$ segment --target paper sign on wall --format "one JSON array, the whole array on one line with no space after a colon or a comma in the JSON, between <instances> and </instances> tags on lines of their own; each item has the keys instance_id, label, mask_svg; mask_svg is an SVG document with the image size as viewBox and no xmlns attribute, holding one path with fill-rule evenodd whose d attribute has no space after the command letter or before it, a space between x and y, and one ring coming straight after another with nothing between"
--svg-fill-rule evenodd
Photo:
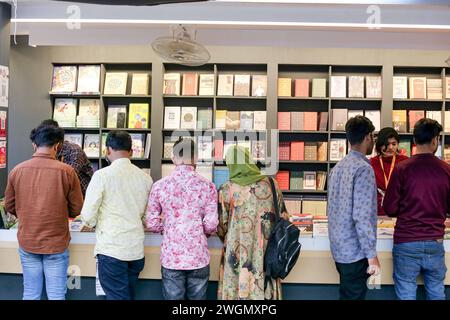
<instances>
[{"instance_id":1,"label":"paper sign on wall","mask_svg":"<svg viewBox=\"0 0 450 320\"><path fill-rule=\"evenodd\" d=\"M9 68L6 66L0 66L0 107L8 107L8 98L9 78Z\"/></svg>"}]
</instances>

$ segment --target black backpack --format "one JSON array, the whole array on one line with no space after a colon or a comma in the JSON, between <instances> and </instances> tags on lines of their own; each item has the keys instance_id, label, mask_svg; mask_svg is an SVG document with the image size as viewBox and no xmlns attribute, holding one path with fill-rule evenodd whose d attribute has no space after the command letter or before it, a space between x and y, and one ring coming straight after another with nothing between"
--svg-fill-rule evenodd
<instances>
[{"instance_id":1,"label":"black backpack","mask_svg":"<svg viewBox=\"0 0 450 320\"><path fill-rule=\"evenodd\" d=\"M300 254L301 245L298 240L299 238L300 230L289 221L281 218L278 205L277 193L272 178L269 178L271 185L275 211L275 226L271 233L264 257L265 284L270 278L279 278L284 279L289 273L295 264Z\"/></svg>"}]
</instances>

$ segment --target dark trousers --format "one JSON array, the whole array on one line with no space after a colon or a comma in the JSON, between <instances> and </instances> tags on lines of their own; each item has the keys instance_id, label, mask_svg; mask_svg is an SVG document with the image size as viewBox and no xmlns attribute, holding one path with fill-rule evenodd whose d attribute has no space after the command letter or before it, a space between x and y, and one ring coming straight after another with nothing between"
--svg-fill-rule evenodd
<instances>
[{"instance_id":1,"label":"dark trousers","mask_svg":"<svg viewBox=\"0 0 450 320\"><path fill-rule=\"evenodd\" d=\"M174 270L161 267L163 295L164 299L169 300L182 300L186 299L191 300L206 300L206 294L210 272L209 265L200 269L186 270Z\"/></svg>"},{"instance_id":2,"label":"dark trousers","mask_svg":"<svg viewBox=\"0 0 450 320\"><path fill-rule=\"evenodd\" d=\"M104 255L97 254L98 264L98 272L100 283L106 295L106 300L133 300L135 297L135 288L140 272L143 270L145 262L145 258L133 261L123 261Z\"/></svg>"},{"instance_id":3,"label":"dark trousers","mask_svg":"<svg viewBox=\"0 0 450 320\"><path fill-rule=\"evenodd\" d=\"M340 289L339 287L340 300L364 300L366 295L367 289L367 279L371 276L367 273L368 263L368 259L363 259L349 264L339 263L335 263L338 272L340 276Z\"/></svg>"}]
</instances>

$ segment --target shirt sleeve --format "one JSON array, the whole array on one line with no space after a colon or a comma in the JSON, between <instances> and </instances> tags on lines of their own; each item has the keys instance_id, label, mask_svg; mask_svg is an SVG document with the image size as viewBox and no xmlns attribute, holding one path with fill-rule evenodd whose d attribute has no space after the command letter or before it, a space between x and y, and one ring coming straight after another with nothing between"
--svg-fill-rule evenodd
<instances>
[{"instance_id":1,"label":"shirt sleeve","mask_svg":"<svg viewBox=\"0 0 450 320\"><path fill-rule=\"evenodd\" d=\"M386 214L391 217L395 217L398 215L400 198L401 182L401 178L397 166L393 171L385 195L383 203L383 208Z\"/></svg>"},{"instance_id":2,"label":"shirt sleeve","mask_svg":"<svg viewBox=\"0 0 450 320\"><path fill-rule=\"evenodd\" d=\"M100 175L96 172L93 176L89 185L86 193L86 197L81 213L81 218L84 224L91 228L95 227L97 223L99 210L103 199L104 188L102 180Z\"/></svg>"},{"instance_id":3,"label":"shirt sleeve","mask_svg":"<svg viewBox=\"0 0 450 320\"><path fill-rule=\"evenodd\" d=\"M16 215L15 201L15 195L14 182L15 172L13 171L9 174L7 185L5 192L5 208L6 212L8 212L14 215Z\"/></svg>"},{"instance_id":4,"label":"shirt sleeve","mask_svg":"<svg viewBox=\"0 0 450 320\"><path fill-rule=\"evenodd\" d=\"M161 232L164 230L163 225L162 218L163 220L162 214L162 210L159 198L158 186L153 185L153 187L151 190L147 208L146 228L152 232Z\"/></svg>"},{"instance_id":5,"label":"shirt sleeve","mask_svg":"<svg viewBox=\"0 0 450 320\"><path fill-rule=\"evenodd\" d=\"M79 215L81 211L83 204L83 197L79 180L75 171L73 170L72 169L70 180L70 189L68 197L68 202L69 216L71 217L75 217Z\"/></svg>"},{"instance_id":6,"label":"shirt sleeve","mask_svg":"<svg viewBox=\"0 0 450 320\"><path fill-rule=\"evenodd\" d=\"M377 256L376 247L376 228L377 216L376 187L373 169L370 167L365 167L360 170L355 177L353 193L353 219L361 249L364 253L366 258L370 259Z\"/></svg>"},{"instance_id":7,"label":"shirt sleeve","mask_svg":"<svg viewBox=\"0 0 450 320\"><path fill-rule=\"evenodd\" d=\"M211 184L208 191L206 195L204 211L205 212L203 220L203 227L205 234L212 234L216 232L219 221L218 216L218 209L217 192L214 184Z\"/></svg>"}]
</instances>

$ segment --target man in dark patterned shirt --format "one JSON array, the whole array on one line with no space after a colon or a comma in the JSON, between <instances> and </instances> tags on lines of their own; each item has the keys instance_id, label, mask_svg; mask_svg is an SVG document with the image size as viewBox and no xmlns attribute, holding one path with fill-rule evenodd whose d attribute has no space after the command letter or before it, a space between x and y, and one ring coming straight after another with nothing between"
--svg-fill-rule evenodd
<instances>
[{"instance_id":1,"label":"man in dark patterned shirt","mask_svg":"<svg viewBox=\"0 0 450 320\"><path fill-rule=\"evenodd\" d=\"M91 164L82 148L76 144L72 143L68 141L64 141L62 146L57 155L58 159L64 163L69 165L75 170L80 182L81 187L84 198L88 186L93 174L93 169ZM40 125L50 125L54 126L59 127L58 122L51 119L48 119L43 121Z\"/></svg>"}]
</instances>

